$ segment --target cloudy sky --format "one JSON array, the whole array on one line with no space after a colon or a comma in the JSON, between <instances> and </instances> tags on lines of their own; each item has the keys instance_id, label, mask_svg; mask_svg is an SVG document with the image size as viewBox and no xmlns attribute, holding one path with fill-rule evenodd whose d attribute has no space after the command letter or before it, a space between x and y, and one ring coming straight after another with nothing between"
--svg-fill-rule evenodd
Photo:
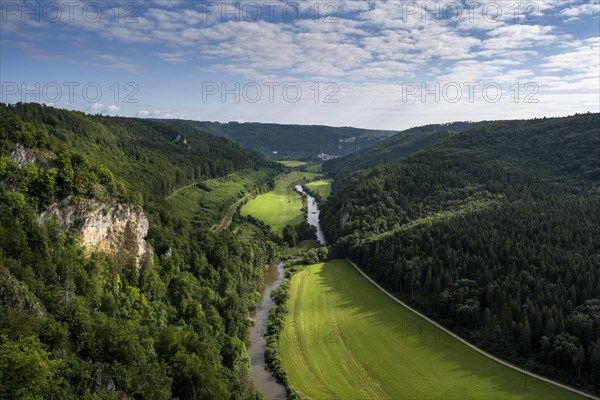
<instances>
[{"instance_id":1,"label":"cloudy sky","mask_svg":"<svg viewBox=\"0 0 600 400\"><path fill-rule=\"evenodd\" d=\"M1 102L33 101L94 113L129 116L179 118L218 121L250 121L351 126L397 130L423 124L461 120L524 118L600 111L600 0L474 1L276 1L272 0L216 2L165 0L132 2L63 0L38 2L1 0Z\"/></svg>"}]
</instances>

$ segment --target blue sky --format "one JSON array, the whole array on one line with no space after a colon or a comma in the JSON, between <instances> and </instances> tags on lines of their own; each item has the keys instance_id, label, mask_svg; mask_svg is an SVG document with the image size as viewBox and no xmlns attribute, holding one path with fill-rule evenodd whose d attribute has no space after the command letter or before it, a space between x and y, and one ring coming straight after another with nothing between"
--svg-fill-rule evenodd
<instances>
[{"instance_id":1,"label":"blue sky","mask_svg":"<svg viewBox=\"0 0 600 400\"><path fill-rule=\"evenodd\" d=\"M62 0L37 2L1 0L0 72L2 102L35 101L92 113L145 117L178 118L218 121L248 121L334 125L397 130L423 124L465 120L524 118L600 111L600 1L389 1L262 1L213 2L168 0L131 2Z\"/></svg>"}]
</instances>

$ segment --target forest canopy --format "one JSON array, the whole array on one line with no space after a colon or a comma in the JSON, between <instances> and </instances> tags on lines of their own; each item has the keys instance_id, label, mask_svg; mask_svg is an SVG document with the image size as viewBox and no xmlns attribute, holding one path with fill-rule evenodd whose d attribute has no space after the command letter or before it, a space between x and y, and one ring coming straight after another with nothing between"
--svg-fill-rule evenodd
<instances>
[{"instance_id":1,"label":"forest canopy","mask_svg":"<svg viewBox=\"0 0 600 400\"><path fill-rule=\"evenodd\" d=\"M323 227L338 256L348 256L388 288L413 305L425 311L473 342L509 360L577 386L600 389L600 246L600 233L600 114L586 114L569 117L492 123L459 133L449 133L428 147L390 161L377 163L375 167L345 172L338 167L345 159L326 163L324 169L335 171L340 181L322 210ZM369 159L371 149L350 157Z\"/></svg>"},{"instance_id":2,"label":"forest canopy","mask_svg":"<svg viewBox=\"0 0 600 400\"><path fill-rule=\"evenodd\" d=\"M190 135L162 122L88 115L34 104L0 105L0 371L0 398L29 399L170 399L260 398L249 376L249 363L245 342L249 324L248 311L255 300L265 266L273 262L279 245L269 231L235 215L231 228L245 233L239 237L228 230L216 236L209 228L219 220L178 218L163 199L179 187L250 170L262 172L253 174L256 188L271 181L280 168L243 149L232 141L201 132ZM76 233L62 231L56 223L39 224L37 216L51 204L67 196L142 205L151 223L146 240L156 252L136 269L135 263L117 264L101 253L86 254ZM213 215L231 205L226 197Z\"/></svg>"}]
</instances>

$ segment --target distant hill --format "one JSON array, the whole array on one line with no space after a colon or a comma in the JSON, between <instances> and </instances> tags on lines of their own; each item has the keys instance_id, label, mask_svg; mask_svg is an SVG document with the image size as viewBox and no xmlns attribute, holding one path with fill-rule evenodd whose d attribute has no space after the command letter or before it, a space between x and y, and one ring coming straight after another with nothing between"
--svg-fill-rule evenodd
<instances>
[{"instance_id":1,"label":"distant hill","mask_svg":"<svg viewBox=\"0 0 600 400\"><path fill-rule=\"evenodd\" d=\"M251 149L270 159L277 160L317 160L317 156L322 153L337 156L347 155L377 143L384 139L398 133L394 131L370 130L347 127L334 127L315 125L290 125L255 123L241 123L233 122L225 123L182 120L168 120L167 123L189 133L200 131L206 131L234 140L247 149Z\"/></svg>"},{"instance_id":2,"label":"distant hill","mask_svg":"<svg viewBox=\"0 0 600 400\"><path fill-rule=\"evenodd\" d=\"M329 161L325 165L325 169L330 175L335 176L346 175L351 171L373 167L387 162L397 160L402 157L407 156L431 145L442 138L451 133L461 132L490 123L491 122L457 122L442 124L432 124L408 129L400 132L378 143L372 145L342 158Z\"/></svg>"},{"instance_id":3,"label":"distant hill","mask_svg":"<svg viewBox=\"0 0 600 400\"><path fill-rule=\"evenodd\" d=\"M585 114L568 117L495 122L457 133L445 133L426 148L408 156L404 155L405 143L423 145L425 138L398 135L364 152L365 165L374 167L356 170L352 168L360 154L325 163L327 169L336 166L337 184L321 211L322 226L337 255L348 256L390 290L475 343L504 358L571 384L593 390L600 391L600 187L600 114ZM385 164L377 161L377 152L392 147L396 144Z\"/></svg>"}]
</instances>

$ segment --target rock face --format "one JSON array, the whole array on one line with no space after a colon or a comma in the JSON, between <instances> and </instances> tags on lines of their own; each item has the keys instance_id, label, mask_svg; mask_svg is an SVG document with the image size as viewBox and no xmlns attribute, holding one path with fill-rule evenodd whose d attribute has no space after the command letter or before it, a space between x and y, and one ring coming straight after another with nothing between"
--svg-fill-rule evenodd
<instances>
[{"instance_id":1,"label":"rock face","mask_svg":"<svg viewBox=\"0 0 600 400\"><path fill-rule=\"evenodd\" d=\"M14 162L23 168L28 167L31 163L41 168L48 168L52 166L52 160L56 156L48 151L45 152L41 151L37 151L24 147L19 143L15 143L15 149L8 157L9 160Z\"/></svg>"},{"instance_id":2,"label":"rock face","mask_svg":"<svg viewBox=\"0 0 600 400\"><path fill-rule=\"evenodd\" d=\"M343 228L350 216L348 212L348 211L345 210L345 204L343 204L341 209L340 212L340 228Z\"/></svg>"},{"instance_id":3,"label":"rock face","mask_svg":"<svg viewBox=\"0 0 600 400\"><path fill-rule=\"evenodd\" d=\"M39 217L39 222L44 223L52 218L56 219L62 230L67 231L73 228L77 231L88 254L96 251L104 253L116 262L122 264L127 263L130 257L134 258L138 268L141 264L142 259L146 255L153 260L153 251L151 247L145 240L150 225L141 207L127 204L114 203L110 204L104 204L94 200L84 199L78 201L74 204L70 195L60 202L53 205Z\"/></svg>"},{"instance_id":4,"label":"rock face","mask_svg":"<svg viewBox=\"0 0 600 400\"><path fill-rule=\"evenodd\" d=\"M9 160L15 162L24 169L32 163L37 165L38 163L34 153L30 150L17 143L13 152L8 156Z\"/></svg>"},{"instance_id":5,"label":"rock face","mask_svg":"<svg viewBox=\"0 0 600 400\"><path fill-rule=\"evenodd\" d=\"M186 138L180 134L178 134L175 140L174 139L175 143L180 143L187 146L188 150L190 147Z\"/></svg>"},{"instance_id":6,"label":"rock face","mask_svg":"<svg viewBox=\"0 0 600 400\"><path fill-rule=\"evenodd\" d=\"M10 307L15 309L18 311L24 311L40 317L44 316L46 312L44 308L33 294L30 293L27 287L14 278L8 271L2 267L0 267L0 305Z\"/></svg>"},{"instance_id":7,"label":"rock face","mask_svg":"<svg viewBox=\"0 0 600 400\"><path fill-rule=\"evenodd\" d=\"M105 366L98 362L97 362L92 365L92 375L94 383L94 387L95 391L105 391L111 393L115 393L116 387L113 379L106 370Z\"/></svg>"}]
</instances>

